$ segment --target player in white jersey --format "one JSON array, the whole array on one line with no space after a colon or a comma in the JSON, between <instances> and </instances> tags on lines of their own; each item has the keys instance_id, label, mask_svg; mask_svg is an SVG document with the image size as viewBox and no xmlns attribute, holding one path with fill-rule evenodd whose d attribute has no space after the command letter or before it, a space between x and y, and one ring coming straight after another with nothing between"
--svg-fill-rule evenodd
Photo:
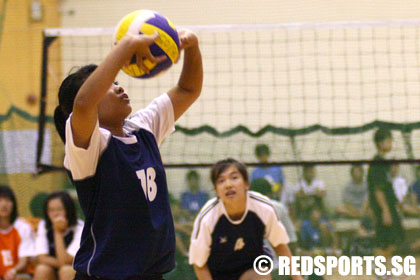
<instances>
[{"instance_id":1,"label":"player in white jersey","mask_svg":"<svg viewBox=\"0 0 420 280\"><path fill-rule=\"evenodd\" d=\"M192 234L189 255L189 261L194 267L198 280L260 280L271 279L271 275L259 276L253 269L254 260L259 256L265 254L263 243L264 238L268 239L275 249L276 255L292 257L288 246L289 238L274 209L269 199L255 192L249 191L248 174L245 165L233 159L228 159L217 162L212 168L211 177L218 197L208 201L197 216ZM303 279L299 276L292 276L293 279Z\"/></svg>"}]
</instances>

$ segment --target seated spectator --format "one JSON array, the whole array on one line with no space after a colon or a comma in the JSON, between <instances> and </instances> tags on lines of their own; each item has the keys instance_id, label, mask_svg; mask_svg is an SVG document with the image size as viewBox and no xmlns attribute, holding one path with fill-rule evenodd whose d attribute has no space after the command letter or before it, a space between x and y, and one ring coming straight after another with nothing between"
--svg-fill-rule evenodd
<instances>
[{"instance_id":1,"label":"seated spectator","mask_svg":"<svg viewBox=\"0 0 420 280\"><path fill-rule=\"evenodd\" d=\"M295 198L295 211L298 218L305 219L309 217L309 213L312 209L316 207L321 210L321 212L324 216L324 204L323 200L325 196L325 186L323 181L316 178L316 172L315 165L311 164L306 164L303 168L303 179L299 181L296 189Z\"/></svg>"},{"instance_id":2,"label":"seated spectator","mask_svg":"<svg viewBox=\"0 0 420 280\"><path fill-rule=\"evenodd\" d=\"M45 220L41 220L38 226L38 230L35 244L38 263L35 270L34 280L51 280L55 279L62 280L71 280L75 277L75 272L72 266L74 257L79 248L81 236L83 228L83 222L77 218L75 204L67 192L59 191L50 194L47 198L44 205L44 214Z\"/></svg>"},{"instance_id":3,"label":"seated spectator","mask_svg":"<svg viewBox=\"0 0 420 280\"><path fill-rule=\"evenodd\" d=\"M206 191L200 189L200 176L198 172L194 170L190 170L186 175L186 179L188 190L181 194L181 205L184 210L187 210L190 215L195 215L207 201L210 197Z\"/></svg>"},{"instance_id":4,"label":"seated spectator","mask_svg":"<svg viewBox=\"0 0 420 280\"><path fill-rule=\"evenodd\" d=\"M407 204L404 205L404 213L409 216L419 216L420 214L420 165L416 167L416 180L411 184L407 200Z\"/></svg>"},{"instance_id":5,"label":"seated spectator","mask_svg":"<svg viewBox=\"0 0 420 280\"><path fill-rule=\"evenodd\" d=\"M304 255L315 255L320 252L327 252L331 248L337 249L337 240L334 232L329 222L322 218L322 214L319 208L315 207L310 210L309 214L309 218L304 220L301 227L300 232L300 245L304 251Z\"/></svg>"},{"instance_id":6,"label":"seated spectator","mask_svg":"<svg viewBox=\"0 0 420 280\"><path fill-rule=\"evenodd\" d=\"M0 186L0 248L1 252L0 265L0 278L6 280L24 280L31 279L30 272L32 272L29 264L30 258L35 255L34 248L34 233L31 226L22 219L18 218L17 202L13 192L8 186Z\"/></svg>"},{"instance_id":7,"label":"seated spectator","mask_svg":"<svg viewBox=\"0 0 420 280\"><path fill-rule=\"evenodd\" d=\"M392 179L393 186L394 192L400 204L402 204L404 200L405 200L408 193L408 186L406 180L399 174L400 168L398 163L393 163L390 168L390 172Z\"/></svg>"},{"instance_id":8,"label":"seated spectator","mask_svg":"<svg viewBox=\"0 0 420 280\"><path fill-rule=\"evenodd\" d=\"M404 216L415 217L420 216L420 208L411 196L406 179L402 177L399 173L399 163L392 163L390 169L390 173L392 178L393 188L395 195L398 200L399 206Z\"/></svg>"},{"instance_id":9,"label":"seated spectator","mask_svg":"<svg viewBox=\"0 0 420 280\"><path fill-rule=\"evenodd\" d=\"M255 148L255 154L258 161L262 165L255 168L251 174L250 181L252 181L258 178L263 178L267 180L271 184L272 188L272 198L276 200L281 200L283 189L284 181L284 177L282 169L280 166L263 166L269 162L270 153L270 148L265 144L258 144Z\"/></svg>"},{"instance_id":10,"label":"seated spectator","mask_svg":"<svg viewBox=\"0 0 420 280\"><path fill-rule=\"evenodd\" d=\"M415 198L419 205L420 203L420 165L416 166L416 169L415 173L416 177L415 181L411 184L410 189L410 193L414 194Z\"/></svg>"},{"instance_id":11,"label":"seated spectator","mask_svg":"<svg viewBox=\"0 0 420 280\"><path fill-rule=\"evenodd\" d=\"M344 204L337 207L336 212L339 216L347 218L360 218L366 214L368 206L368 195L367 184L364 180L364 171L363 166L359 164L356 164L351 167L350 171L351 177L351 181L345 186L343 191L342 198Z\"/></svg>"}]
</instances>

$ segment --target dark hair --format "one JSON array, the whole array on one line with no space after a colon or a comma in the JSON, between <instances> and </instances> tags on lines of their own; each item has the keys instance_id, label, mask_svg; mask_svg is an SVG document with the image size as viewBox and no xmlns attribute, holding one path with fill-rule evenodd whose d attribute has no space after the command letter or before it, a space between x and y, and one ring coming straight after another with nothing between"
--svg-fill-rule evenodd
<instances>
[{"instance_id":1,"label":"dark hair","mask_svg":"<svg viewBox=\"0 0 420 280\"><path fill-rule=\"evenodd\" d=\"M229 166L235 166L241 174L245 182L248 182L248 174L247 170L246 165L236 160L231 158L226 159L218 161L215 165L214 164L211 170L211 179L214 186L216 186L216 182L221 173L225 171Z\"/></svg>"},{"instance_id":2,"label":"dark hair","mask_svg":"<svg viewBox=\"0 0 420 280\"><path fill-rule=\"evenodd\" d=\"M303 165L303 171L305 171L309 169L311 169L315 167L315 164L311 163L306 163L304 164Z\"/></svg>"},{"instance_id":3,"label":"dark hair","mask_svg":"<svg viewBox=\"0 0 420 280\"><path fill-rule=\"evenodd\" d=\"M63 81L60 86L58 95L59 105L55 108L54 115L54 120L56 128L63 142L65 142L65 125L66 121L73 110L73 106L74 100L80 88L93 71L97 68L97 65L90 64L80 68L75 72L67 76Z\"/></svg>"},{"instance_id":4,"label":"dark hair","mask_svg":"<svg viewBox=\"0 0 420 280\"><path fill-rule=\"evenodd\" d=\"M255 191L267 196L271 196L270 195L272 192L272 187L270 183L264 178L260 177L262 178L257 178L251 181L250 185L250 189L253 191Z\"/></svg>"},{"instance_id":5,"label":"dark hair","mask_svg":"<svg viewBox=\"0 0 420 280\"><path fill-rule=\"evenodd\" d=\"M270 147L269 149L268 145L264 144L258 144L257 146L256 144L255 151L255 155L258 157L264 155L270 155Z\"/></svg>"},{"instance_id":6,"label":"dark hair","mask_svg":"<svg viewBox=\"0 0 420 280\"><path fill-rule=\"evenodd\" d=\"M191 180L193 178L199 179L200 175L199 174L196 170L191 170L187 172L186 177L187 180Z\"/></svg>"},{"instance_id":7,"label":"dark hair","mask_svg":"<svg viewBox=\"0 0 420 280\"><path fill-rule=\"evenodd\" d=\"M384 128L380 128L375 132L374 137L374 141L377 146L378 144L386 139L391 138L392 140L392 132L388 129Z\"/></svg>"},{"instance_id":8,"label":"dark hair","mask_svg":"<svg viewBox=\"0 0 420 280\"><path fill-rule=\"evenodd\" d=\"M364 172L363 165L359 163L354 163L356 164L352 164L350 171L350 174L353 175L355 169L358 168L362 170L362 172Z\"/></svg>"},{"instance_id":9,"label":"dark hair","mask_svg":"<svg viewBox=\"0 0 420 280\"><path fill-rule=\"evenodd\" d=\"M48 205L51 200L56 199L60 199L64 207L66 214L66 218L68 222L68 227L75 226L77 223L77 216L76 211L75 204L73 200L67 192L63 191L57 191L59 192L54 192L48 195L48 196L45 201L44 208L44 215L46 223L46 226L47 230L51 229L52 227L52 222L49 217L48 214Z\"/></svg>"},{"instance_id":10,"label":"dark hair","mask_svg":"<svg viewBox=\"0 0 420 280\"><path fill-rule=\"evenodd\" d=\"M17 203L15 195L12 189L8 186L4 185L0 185L0 197L7 198L11 200L13 204L12 209L12 211L10 217L10 224L13 224L17 218L18 216Z\"/></svg>"}]
</instances>

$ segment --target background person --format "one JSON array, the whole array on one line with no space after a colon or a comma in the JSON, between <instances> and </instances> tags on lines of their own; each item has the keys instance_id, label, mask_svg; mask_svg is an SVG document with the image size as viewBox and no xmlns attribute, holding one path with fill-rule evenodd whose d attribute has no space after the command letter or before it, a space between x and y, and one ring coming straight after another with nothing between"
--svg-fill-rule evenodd
<instances>
[{"instance_id":1,"label":"background person","mask_svg":"<svg viewBox=\"0 0 420 280\"><path fill-rule=\"evenodd\" d=\"M7 186L3 184L0 188L0 253L0 278L4 280L26 280L31 279L30 274L33 272L30 266L29 259L35 255L34 246L34 234L31 225L20 218L18 218L17 201L14 192Z\"/></svg>"},{"instance_id":2,"label":"background person","mask_svg":"<svg viewBox=\"0 0 420 280\"><path fill-rule=\"evenodd\" d=\"M44 213L45 219L39 222L36 239L36 251L38 263L35 270L34 280L71 280L75 277L75 272L72 266L74 258L80 246L81 237L83 229L83 222L77 218L75 203L67 192L60 191L49 194L45 201L44 208Z\"/></svg>"}]
</instances>

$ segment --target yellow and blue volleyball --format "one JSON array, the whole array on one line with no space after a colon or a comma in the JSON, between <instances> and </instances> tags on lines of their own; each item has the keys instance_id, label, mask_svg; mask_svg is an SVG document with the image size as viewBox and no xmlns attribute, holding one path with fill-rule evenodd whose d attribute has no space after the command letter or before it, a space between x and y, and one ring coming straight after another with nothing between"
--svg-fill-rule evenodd
<instances>
[{"instance_id":1,"label":"yellow and blue volleyball","mask_svg":"<svg viewBox=\"0 0 420 280\"><path fill-rule=\"evenodd\" d=\"M176 62L180 54L180 47L178 33L172 22L164 16L154 11L148 10L138 10L127 15L120 21L115 30L114 37L114 45L118 43L126 34L142 34L151 35L158 31L160 37L149 47L153 56L159 56L164 55L168 58L160 63L156 64L147 59L143 61L144 64L151 72L148 74L138 67L136 63L136 56L134 55L130 61L129 65L124 66L122 69L126 74L136 78L150 78L166 70Z\"/></svg>"}]
</instances>

